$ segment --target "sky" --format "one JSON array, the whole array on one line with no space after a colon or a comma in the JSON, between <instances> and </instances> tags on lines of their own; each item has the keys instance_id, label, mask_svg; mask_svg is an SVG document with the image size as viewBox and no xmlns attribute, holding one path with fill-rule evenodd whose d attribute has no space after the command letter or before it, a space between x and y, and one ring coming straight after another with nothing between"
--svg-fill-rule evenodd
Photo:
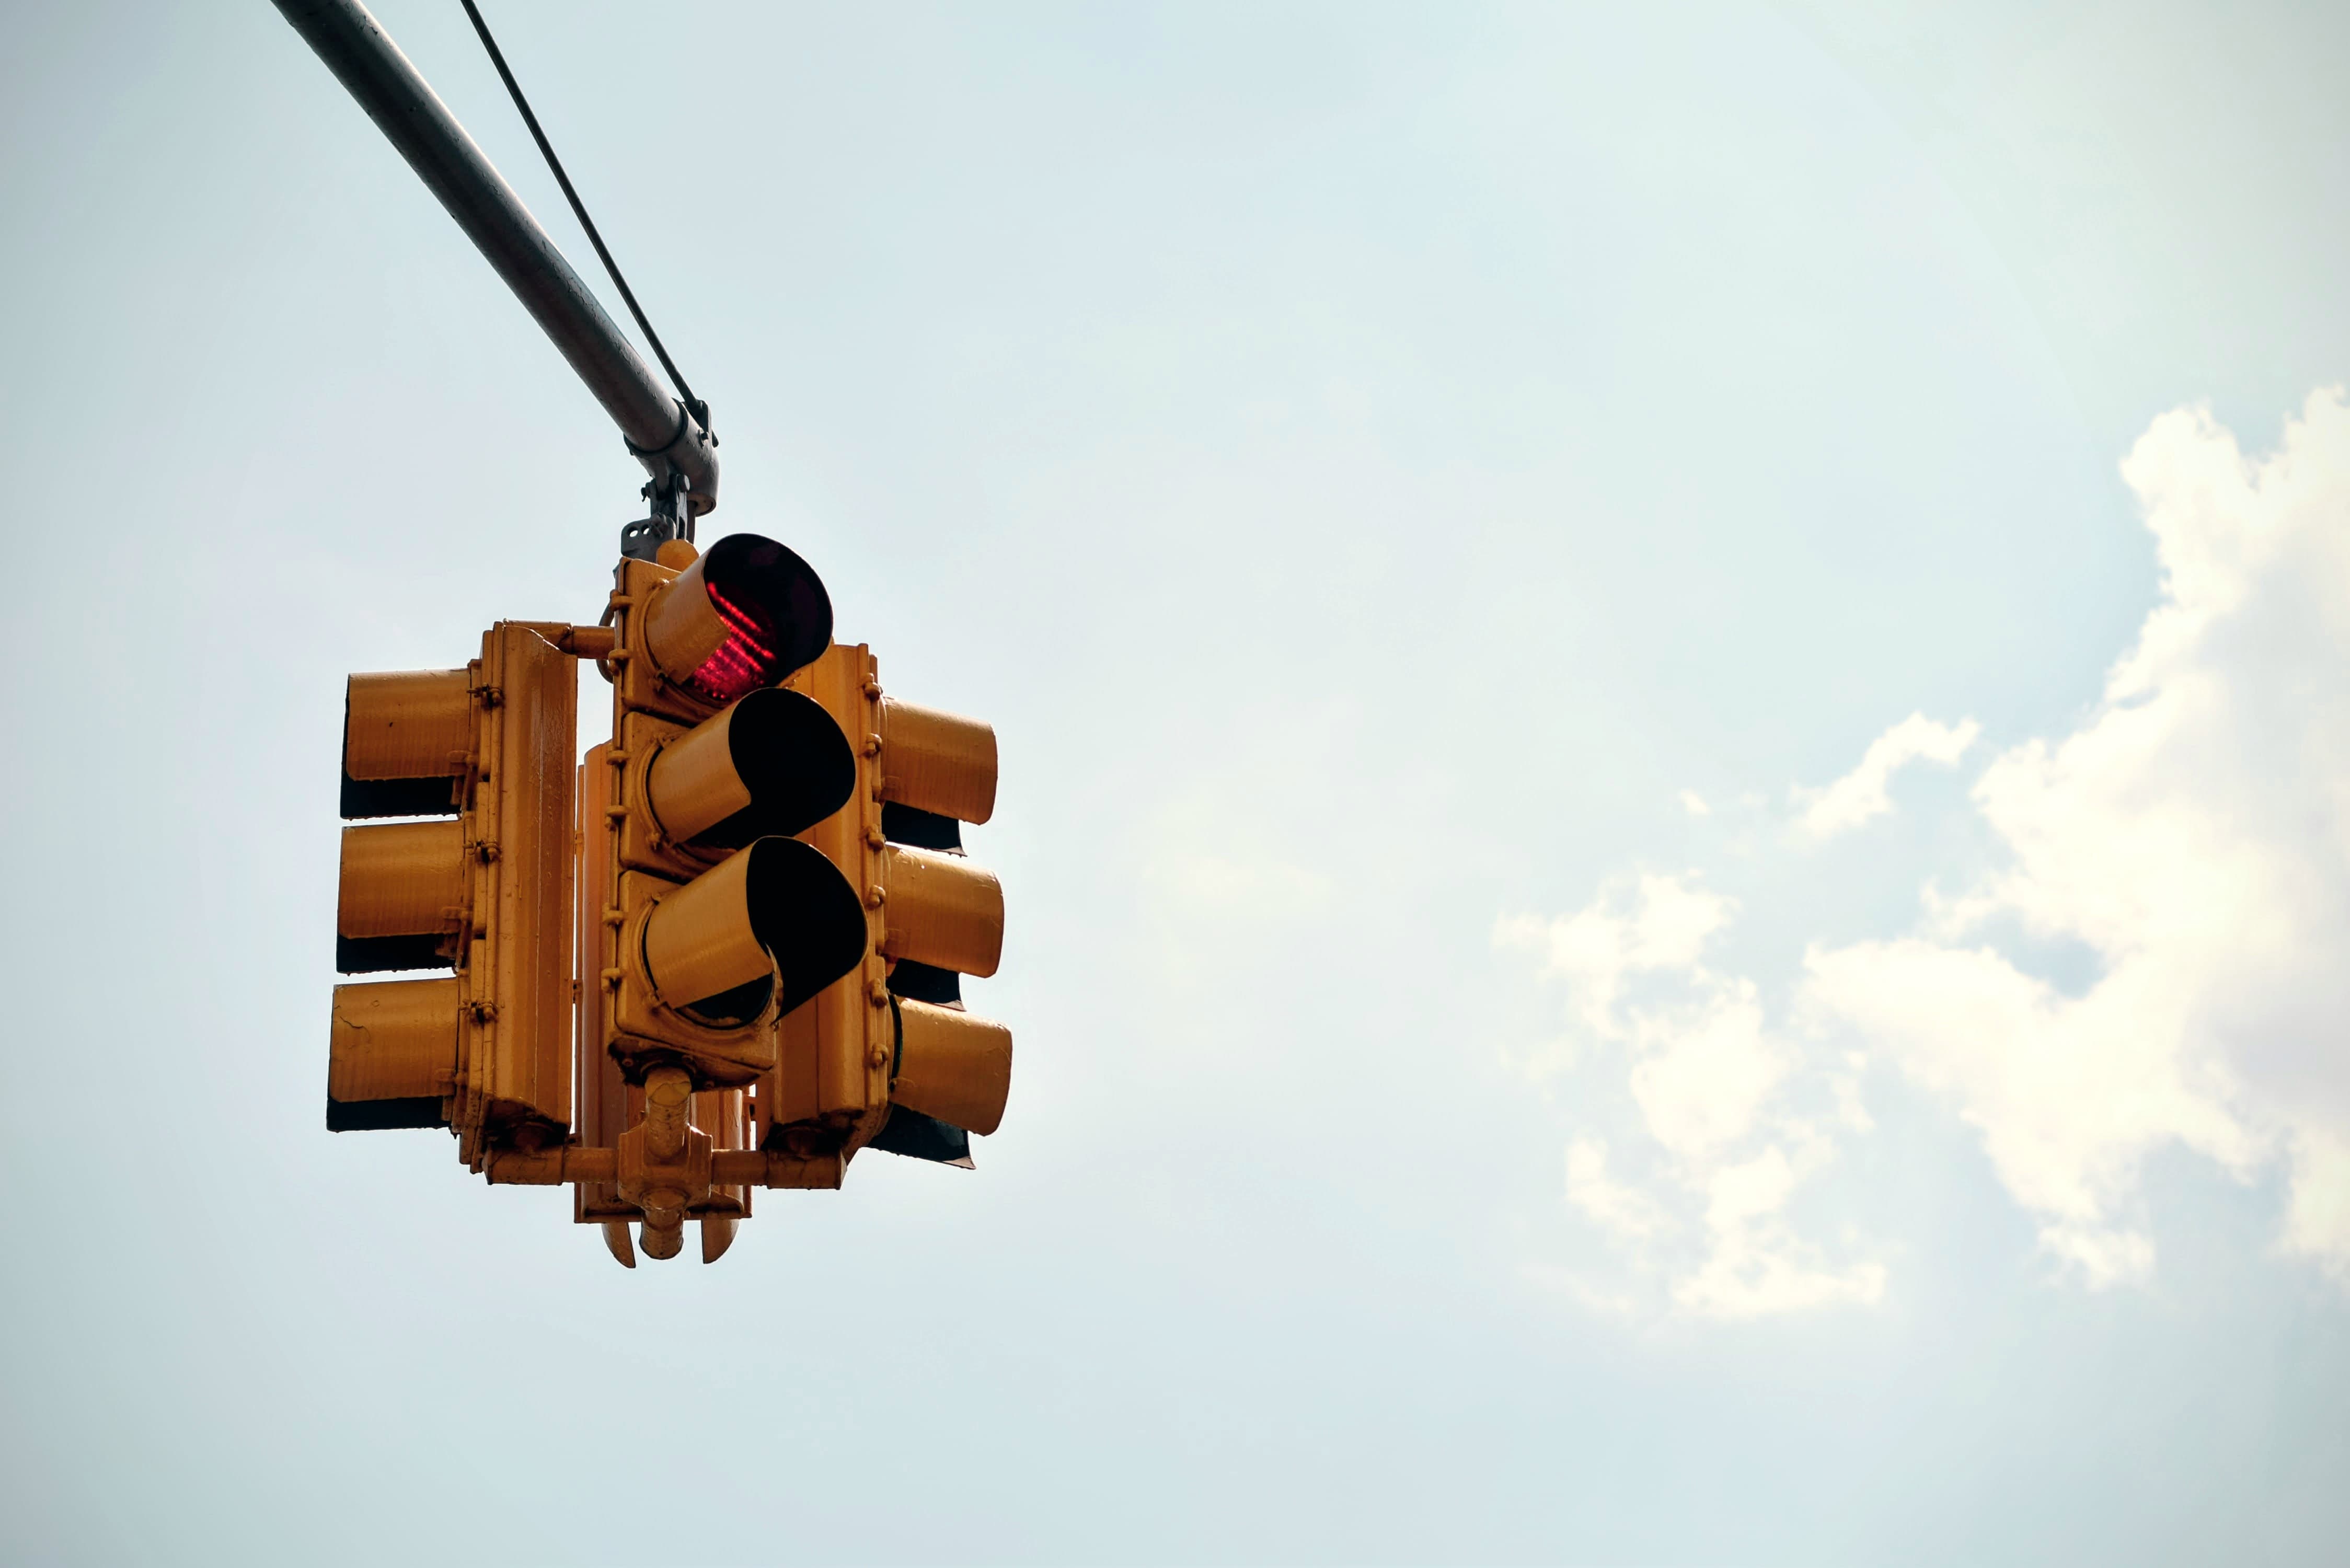
<instances>
[{"instance_id":1,"label":"sky","mask_svg":"<svg viewBox=\"0 0 2350 1568\"><path fill-rule=\"evenodd\" d=\"M0 59L0 428L19 479L5 861L7 1324L0 1344L0 1545L13 1562L405 1562L452 1551L537 1561L868 1563L2326 1563L2350 1530L2350 11L2268 3L1531 5L484 6L542 120L724 443L720 533L766 534L806 556L893 694L992 722L1003 753L997 814L965 837L1009 900L1003 969L965 993L1018 1042L1010 1111L969 1172L868 1154L837 1193L766 1192L727 1257L618 1269L559 1191L483 1187L442 1133L323 1130L344 678L463 662L494 619L594 619L641 476L601 412L433 200L269 5L19 6ZM573 259L593 261L456 5L384 0L376 13Z\"/></svg>"}]
</instances>

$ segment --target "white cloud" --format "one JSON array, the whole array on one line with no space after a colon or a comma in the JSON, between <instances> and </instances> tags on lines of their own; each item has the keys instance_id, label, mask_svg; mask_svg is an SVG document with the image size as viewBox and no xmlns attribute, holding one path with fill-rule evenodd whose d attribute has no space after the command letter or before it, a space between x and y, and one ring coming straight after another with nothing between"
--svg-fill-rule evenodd
<instances>
[{"instance_id":1,"label":"white cloud","mask_svg":"<svg viewBox=\"0 0 2350 1568\"><path fill-rule=\"evenodd\" d=\"M1679 792L1678 800L1687 814L1695 817L1704 817L1711 815L1711 807L1699 793L1691 789L1684 789Z\"/></svg>"},{"instance_id":2,"label":"white cloud","mask_svg":"<svg viewBox=\"0 0 2350 1568\"><path fill-rule=\"evenodd\" d=\"M1606 1170L1606 1145L1596 1138L1573 1139L1566 1151L1566 1199L1603 1228L1620 1238L1642 1241L1669 1227L1669 1216L1644 1191L1612 1180Z\"/></svg>"},{"instance_id":3,"label":"white cloud","mask_svg":"<svg viewBox=\"0 0 2350 1568\"><path fill-rule=\"evenodd\" d=\"M1497 945L1534 950L1545 954L1544 972L1573 981L1586 1026L1604 1038L1622 1038L1627 1027L1617 1015L1617 1005L1625 980L1637 975L1687 969L1695 964L1708 937L1728 921L1735 907L1731 899L1685 885L1680 877L1651 875L1638 877L1637 907L1628 916L1613 912L1604 898L1576 914L1545 921L1528 914L1501 919L1494 929Z\"/></svg>"},{"instance_id":4,"label":"white cloud","mask_svg":"<svg viewBox=\"0 0 2350 1568\"><path fill-rule=\"evenodd\" d=\"M1979 725L1971 719L1949 726L1915 712L1883 733L1867 748L1860 763L1849 773L1822 790L1796 792L1798 800L1809 802L1801 820L1802 829L1814 838L1826 839L1892 810L1888 789L1893 774L1913 762L1923 761L1948 766L1956 764L1979 736Z\"/></svg>"},{"instance_id":5,"label":"white cloud","mask_svg":"<svg viewBox=\"0 0 2350 1568\"><path fill-rule=\"evenodd\" d=\"M1622 1180L1609 1171L1607 1144L1586 1132L1566 1147L1566 1200L1646 1271L1657 1263L1668 1272L1669 1301L1688 1314L1735 1318L1879 1297L1885 1276L1873 1263L1830 1271L1795 1234L1783 1211L1801 1179L1833 1158L1829 1143L1775 1106L1798 1054L1770 1033L1752 982L1712 971L1700 961L1706 943L1733 915L1734 903L1683 877L1646 875L1574 914L1547 920L1523 916L1496 922L1496 944L1543 954L1544 973L1567 982L1570 1007L1584 1045L1616 1047L1623 1063L1621 1085L1606 1096L1635 1115L1648 1172L1645 1181ZM1576 1277L1574 1298L1616 1310L1637 1296ZM1562 1071L1589 1054L1569 1046L1527 1065L1537 1077ZM1577 1099L1595 1090L1603 1062L1578 1080Z\"/></svg>"},{"instance_id":6,"label":"white cloud","mask_svg":"<svg viewBox=\"0 0 2350 1568\"><path fill-rule=\"evenodd\" d=\"M2350 410L2337 392L2314 395L2273 457L2253 465L2205 412L2178 411L2156 421L2123 466L2158 543L2163 597L2110 676L2101 705L2069 736L2015 747L1990 763L1974 788L1973 801L2012 857L2007 868L1940 908L1932 937L1863 942L1808 955L1807 998L1823 1014L1852 1024L1976 1126L2002 1183L2043 1222L2043 1244L2093 1285L2145 1277L2156 1263L2152 1241L2126 1219L2147 1154L2181 1145L2242 1176L2277 1158L2291 1175L2282 1246L2350 1274ZM1995 916L2087 946L2102 971L2082 996L2064 996L1989 947L1960 945Z\"/></svg>"},{"instance_id":7,"label":"white cloud","mask_svg":"<svg viewBox=\"0 0 2350 1568\"><path fill-rule=\"evenodd\" d=\"M2293 1134L2292 1158L2295 1175L2282 1241L2287 1251L2311 1256L2344 1282L2350 1283L2350 1253L2342 1241L2350 1232L2350 1142L2334 1133L2303 1127Z\"/></svg>"},{"instance_id":8,"label":"white cloud","mask_svg":"<svg viewBox=\"0 0 2350 1568\"><path fill-rule=\"evenodd\" d=\"M1713 1242L1700 1268L1674 1283L1672 1296L1681 1306L1714 1317L1746 1317L1846 1303L1870 1304L1882 1298L1887 1276L1882 1264L1863 1262L1837 1270L1816 1267L1812 1261L1814 1251L1795 1238L1781 1213L1802 1174L1779 1145L1773 1145L1746 1163L1716 1170L1708 1182L1706 1222Z\"/></svg>"},{"instance_id":9,"label":"white cloud","mask_svg":"<svg viewBox=\"0 0 2350 1568\"><path fill-rule=\"evenodd\" d=\"M2314 394L2273 455L2255 464L2201 411L2158 419L2122 465L2158 545L2162 593L2095 707L2068 734L2014 746L1984 765L1970 799L2002 851L2001 867L1946 898L1929 883L1919 929L1806 949L1792 1027L1769 1016L1752 980L1709 971L1700 955L1735 910L1695 873L1648 877L1568 917L1501 921L1496 940L1542 952L1545 973L1565 981L1580 1036L1576 1104L1595 1121L1608 1095L1628 1103L1640 1136L1626 1175L1587 1130L1569 1147L1569 1202L1644 1264L1661 1263L1682 1311L1731 1316L1879 1299L1887 1280L1877 1263L1825 1261L1790 1229L1791 1195L1834 1159L1828 1134L1787 1109L1799 1090L1816 1087L1835 1137L1868 1131L1857 1071L1869 1056L1889 1062L1976 1130L1998 1181L2038 1221L2040 1244L2062 1273L2096 1289L2147 1280L2158 1264L2141 1182L2149 1158L2179 1147L2244 1180L2277 1169L2287 1179L2277 1246L2350 1284L2350 406L2334 390ZM1979 737L1973 721L1944 725L1915 713L1877 738L1853 771L1824 790L1796 792L1801 834L1825 838L1888 811L1891 775L1913 761L1956 764ZM2065 990L2040 977L1996 939L2019 935L2082 950L2095 964L2087 984Z\"/></svg>"},{"instance_id":10,"label":"white cloud","mask_svg":"<svg viewBox=\"0 0 2350 1568\"><path fill-rule=\"evenodd\" d=\"M1679 1004L1640 1012L1632 1022L1640 1050L1629 1075L1629 1089L1652 1134L1664 1147L1685 1161L1701 1162L1737 1142L1752 1128L1760 1108L1785 1075L1788 1055L1764 1036L1762 1011L1751 982L1739 980L1690 988L1696 993Z\"/></svg>"},{"instance_id":11,"label":"white cloud","mask_svg":"<svg viewBox=\"0 0 2350 1568\"><path fill-rule=\"evenodd\" d=\"M2019 1201L2043 1218L2043 1242L2097 1287L2140 1277L2151 1264L2150 1243L2116 1227L2112 1218L2135 1186L2142 1158L2160 1144L2178 1140L2241 1169L2252 1152L2245 1132L2199 1085L2176 1026L2168 1026L2164 1000L2101 987L2082 1000L2066 999L1988 949L1963 950L1907 940L1861 944L1807 955L1807 999L1865 1036L1979 1129L1996 1173Z\"/></svg>"}]
</instances>

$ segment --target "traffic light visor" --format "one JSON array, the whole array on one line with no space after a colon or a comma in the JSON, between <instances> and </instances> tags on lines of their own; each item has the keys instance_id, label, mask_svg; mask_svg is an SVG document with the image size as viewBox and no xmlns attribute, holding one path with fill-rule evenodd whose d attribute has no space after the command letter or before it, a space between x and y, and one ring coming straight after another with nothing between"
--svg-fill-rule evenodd
<instances>
[{"instance_id":1,"label":"traffic light visor","mask_svg":"<svg viewBox=\"0 0 2350 1568\"><path fill-rule=\"evenodd\" d=\"M886 698L881 701L879 719L884 769L883 795L886 801L928 814L974 824L984 824L993 814L998 768L996 738L992 727L981 722Z\"/></svg>"},{"instance_id":2,"label":"traffic light visor","mask_svg":"<svg viewBox=\"0 0 2350 1568\"><path fill-rule=\"evenodd\" d=\"M331 1132L432 1127L442 1124L442 1098L451 1092L458 1056L460 983L452 979L337 986L334 995L327 1124Z\"/></svg>"},{"instance_id":3,"label":"traffic light visor","mask_svg":"<svg viewBox=\"0 0 2350 1568\"><path fill-rule=\"evenodd\" d=\"M897 1073L890 1093L893 1103L962 1130L985 1136L998 1129L1007 1102L1013 1054L1012 1033L1002 1025L961 1011L899 998L893 1002L899 1023Z\"/></svg>"},{"instance_id":4,"label":"traffic light visor","mask_svg":"<svg viewBox=\"0 0 2350 1568\"><path fill-rule=\"evenodd\" d=\"M644 966L662 1002L711 1024L744 1023L765 1008L768 986L782 981L781 1011L787 1012L855 968L867 951L867 927L863 908L847 879L819 851L796 839L766 836L662 899L645 919L642 940Z\"/></svg>"},{"instance_id":5,"label":"traffic light visor","mask_svg":"<svg viewBox=\"0 0 2350 1568\"><path fill-rule=\"evenodd\" d=\"M455 818L347 826L342 834L337 936L337 966L344 974L454 966L454 936L463 927L467 894L467 869L463 827Z\"/></svg>"},{"instance_id":6,"label":"traffic light visor","mask_svg":"<svg viewBox=\"0 0 2350 1568\"><path fill-rule=\"evenodd\" d=\"M464 774L473 743L473 708L468 670L447 670L353 675L348 682L340 813L345 818L452 815L458 809L452 781Z\"/></svg>"},{"instance_id":7,"label":"traffic light visor","mask_svg":"<svg viewBox=\"0 0 2350 1568\"><path fill-rule=\"evenodd\" d=\"M647 792L652 814L671 840L716 848L740 847L765 836L794 836L837 812L855 788L856 764L847 739L822 706L798 691L769 688L753 691L715 717L663 745L650 764Z\"/></svg>"},{"instance_id":8,"label":"traffic light visor","mask_svg":"<svg viewBox=\"0 0 2350 1568\"><path fill-rule=\"evenodd\" d=\"M1001 885L993 875L962 857L890 844L882 850L881 870L887 916L883 951L890 957L980 977L993 975L999 964L1005 917Z\"/></svg>"},{"instance_id":9,"label":"traffic light visor","mask_svg":"<svg viewBox=\"0 0 2350 1568\"><path fill-rule=\"evenodd\" d=\"M645 646L655 664L671 681L700 700L721 705L778 681L817 658L831 642L832 609L821 580L806 562L780 543L748 534L722 538L679 576L655 594L647 608Z\"/></svg>"}]
</instances>

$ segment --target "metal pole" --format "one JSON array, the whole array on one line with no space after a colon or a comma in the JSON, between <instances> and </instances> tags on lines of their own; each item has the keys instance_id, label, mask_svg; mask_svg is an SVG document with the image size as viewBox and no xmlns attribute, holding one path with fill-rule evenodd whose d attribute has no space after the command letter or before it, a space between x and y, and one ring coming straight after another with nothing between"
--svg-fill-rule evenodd
<instances>
[{"instance_id":1,"label":"metal pole","mask_svg":"<svg viewBox=\"0 0 2350 1568\"><path fill-rule=\"evenodd\" d=\"M666 389L616 327L538 223L359 0L274 0L277 6L390 140L497 271L613 420L631 450L651 472L655 517L668 506L696 515L715 507L719 477L714 439Z\"/></svg>"}]
</instances>

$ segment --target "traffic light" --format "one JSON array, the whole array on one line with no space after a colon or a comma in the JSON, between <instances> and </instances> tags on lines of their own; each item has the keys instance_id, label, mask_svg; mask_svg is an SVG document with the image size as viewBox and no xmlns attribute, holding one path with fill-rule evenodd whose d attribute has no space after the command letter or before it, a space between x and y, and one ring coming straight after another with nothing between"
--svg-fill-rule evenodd
<instances>
[{"instance_id":1,"label":"traffic light","mask_svg":"<svg viewBox=\"0 0 2350 1568\"><path fill-rule=\"evenodd\" d=\"M830 599L808 566L779 543L737 535L697 556L687 540L668 540L654 561L623 557L601 627L502 621L466 670L350 677L344 732L337 966L346 975L444 973L337 986L327 1121L333 1131L447 1125L467 1166L495 1184L573 1185L576 1220L598 1225L619 1261L677 1256L687 1220L699 1224L705 1262L725 1252L758 1188L838 1188L849 1159L863 1147L969 1165L970 1136L995 1130L1009 1090L1010 1032L963 1011L958 977L994 972L1004 930L1001 886L962 854L959 825L993 815L996 740L988 726L885 698L869 649L832 645ZM614 686L612 736L576 761L576 659L593 659Z\"/></svg>"},{"instance_id":2,"label":"traffic light","mask_svg":"<svg viewBox=\"0 0 2350 1568\"><path fill-rule=\"evenodd\" d=\"M336 1131L448 1125L459 1135L462 1157L478 1170L498 1148L531 1152L562 1144L570 1122L569 1009L572 979L565 939L572 901L572 791L577 685L572 659L527 625L503 622L484 636L481 657L463 670L351 676L347 689L341 815L362 823L343 829L336 965L344 975L449 968L452 978L384 981L336 987L327 1124Z\"/></svg>"},{"instance_id":3,"label":"traffic light","mask_svg":"<svg viewBox=\"0 0 2350 1568\"><path fill-rule=\"evenodd\" d=\"M608 800L595 862L602 877L598 1053L611 1058L629 1104L657 1134L671 1114L687 1117L682 1138L619 1137L619 1171L608 1190L583 1191L577 1217L603 1220L616 1253L629 1261L611 1226L641 1216L646 1251L673 1256L683 1218L703 1220L705 1256L714 1256L711 1220L734 1217L700 1164L704 1119L740 1127L743 1091L776 1064L778 1022L860 963L868 947L867 919L857 891L835 864L795 835L838 811L856 785L856 759L835 718L806 696L775 684L823 654L831 640L831 606L817 575L785 545L753 535L730 535L680 567L691 546L672 545L670 565L624 558L613 599L614 742L590 753L588 766L605 770L591 787ZM601 1068L596 1074L598 1117L614 1096ZM680 1193L676 1203L650 1203L646 1193Z\"/></svg>"},{"instance_id":4,"label":"traffic light","mask_svg":"<svg viewBox=\"0 0 2350 1568\"><path fill-rule=\"evenodd\" d=\"M785 546L750 535L723 539L681 572L652 562L624 560L615 607L615 738L601 761L613 771L601 981L613 994L605 1044L632 1085L663 1064L682 1069L698 1090L747 1085L775 1064L775 1021L856 966L866 950L865 919L856 892L834 864L793 836L837 810L855 785L855 761L837 722L808 698L774 685L819 656L830 643L831 607L817 576Z\"/></svg>"},{"instance_id":5,"label":"traffic light","mask_svg":"<svg viewBox=\"0 0 2350 1568\"><path fill-rule=\"evenodd\" d=\"M983 823L992 815L996 780L996 737L987 725L885 697L869 649L835 646L790 680L857 739L857 784L849 804L804 834L861 890L869 946L863 963L782 1022L777 1065L754 1091L754 1124L763 1147L804 1159L850 1156L861 1147L968 1165L970 1134L995 1131L1009 1091L1010 1032L962 1011L958 975L992 975L1000 959L1004 916L1000 883L962 856L958 822Z\"/></svg>"}]
</instances>

